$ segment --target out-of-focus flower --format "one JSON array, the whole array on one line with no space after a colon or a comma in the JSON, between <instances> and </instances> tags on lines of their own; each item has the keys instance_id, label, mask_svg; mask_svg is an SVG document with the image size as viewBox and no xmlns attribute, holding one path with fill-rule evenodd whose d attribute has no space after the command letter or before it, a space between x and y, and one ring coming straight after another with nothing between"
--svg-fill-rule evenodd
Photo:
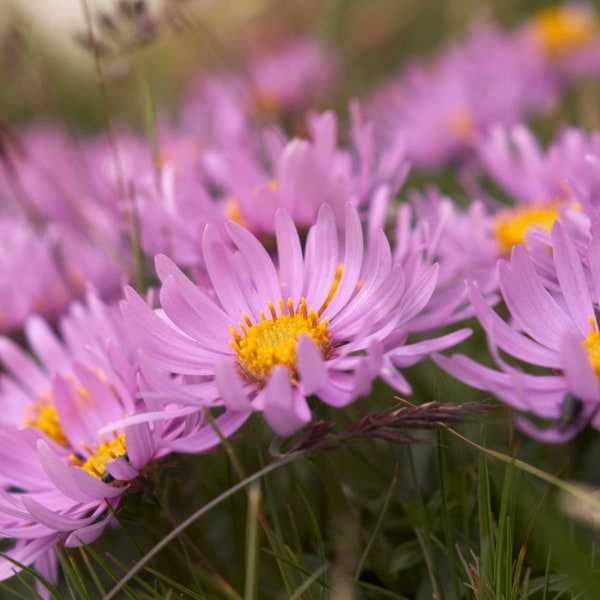
<instances>
[{"instance_id":1,"label":"out-of-focus flower","mask_svg":"<svg viewBox=\"0 0 600 600\"><path fill-rule=\"evenodd\" d=\"M557 84L545 69L545 58L527 35L505 32L489 24L480 24L473 28L466 40L446 49L430 64L413 63L394 80L377 89L369 102L369 113L381 137L386 140L391 132L401 131L405 135L409 159L419 168L438 168L454 161L461 161L470 156L477 139L494 123L515 124L531 114L547 111L555 105L557 97Z\"/></svg>"},{"instance_id":2,"label":"out-of-focus flower","mask_svg":"<svg viewBox=\"0 0 600 600\"><path fill-rule=\"evenodd\" d=\"M599 299L591 296L583 264L573 242L560 222L555 222L552 231L553 258L559 285L559 294L552 294L544 285L524 247L520 245L514 247L510 262L500 261L499 268L502 295L512 320L512 326L503 321L485 302L474 285L470 285L470 293L476 315L487 335L490 349L499 371L486 367L465 356L436 357L436 362L451 374L475 388L490 391L499 399L522 412L547 420L548 427L544 430L522 416L517 419L518 426L525 432L539 439L556 442L571 438L588 422L598 429L600 422L597 409L600 404L600 336L595 309ZM589 260L593 265L596 280L599 264L597 239L590 248ZM548 369L545 374L533 374L527 371L527 365ZM518 360L521 367L506 359L506 355Z\"/></svg>"},{"instance_id":3,"label":"out-of-focus flower","mask_svg":"<svg viewBox=\"0 0 600 600\"><path fill-rule=\"evenodd\" d=\"M408 332L404 326L426 306L436 283L437 267L426 267L409 287L401 266L393 264L389 245L382 231L370 237L367 255L364 249L362 230L356 209L347 203L341 245L332 209L326 204L320 209L316 224L309 230L304 254L291 216L281 210L276 215L277 268L261 243L248 231L231 220L225 227L236 250L231 250L211 224L206 228L203 239L204 258L211 286L207 294L196 286L167 258L157 257L157 272L162 282L160 293L161 311L153 311L132 289L127 289L127 301L122 306L125 322L149 375L162 370L176 376L172 386L174 396L195 406L223 406L238 411L260 411L278 434L290 435L312 419L306 398L315 395L330 406L342 407L370 392L373 380L380 376L400 391L410 394L410 386L395 367L416 364L424 355L459 342L470 333L466 330L411 345L406 343Z\"/></svg>"},{"instance_id":4,"label":"out-of-focus flower","mask_svg":"<svg viewBox=\"0 0 600 600\"><path fill-rule=\"evenodd\" d=\"M221 148L231 147L232 142L241 142L256 123L265 119L280 122L302 116L308 109L312 110L330 94L339 80L339 60L335 53L314 38L300 38L288 42L281 46L263 50L237 70L233 69L202 77L192 85L182 112L184 124L202 135L203 142L209 146Z\"/></svg>"},{"instance_id":5,"label":"out-of-focus flower","mask_svg":"<svg viewBox=\"0 0 600 600\"><path fill-rule=\"evenodd\" d=\"M340 147L337 142L338 124L335 114L331 112L309 116L308 123L311 140L295 138L287 142L271 131L265 131L266 160L259 154L248 152L242 148L230 154L226 162L228 170L226 190L229 194L229 216L242 223L256 233L273 233L275 229L275 214L279 208L285 209L299 227L309 228L314 222L319 209L324 202L330 205L339 224L344 223L344 205L349 201L359 209L365 208L379 185L387 184L394 193L403 181L408 169L405 154L404 140L399 137L385 147L376 145L370 124L363 120L358 106L355 102L351 107L351 148Z\"/></svg>"},{"instance_id":6,"label":"out-of-focus flower","mask_svg":"<svg viewBox=\"0 0 600 600\"><path fill-rule=\"evenodd\" d=\"M600 23L593 7L586 2L566 2L559 5L544 9L523 26L524 32L529 34L534 42L540 46L547 59L549 70L566 84L586 77L597 76L600 71Z\"/></svg>"},{"instance_id":7,"label":"out-of-focus flower","mask_svg":"<svg viewBox=\"0 0 600 600\"><path fill-rule=\"evenodd\" d=\"M246 72L251 100L254 105L252 112L264 113L275 118L279 115L285 116L291 113L299 113L313 107L331 92L339 80L340 68L339 61L334 52L313 38L300 38L292 41L281 47L268 50L255 59Z\"/></svg>"},{"instance_id":8,"label":"out-of-focus flower","mask_svg":"<svg viewBox=\"0 0 600 600\"><path fill-rule=\"evenodd\" d=\"M53 320L64 310L71 296L70 287L55 261L55 243L49 235L42 235L29 223L21 217L14 218L4 215L0 221L0 331L5 332L20 328L27 317L35 311Z\"/></svg>"}]
</instances>

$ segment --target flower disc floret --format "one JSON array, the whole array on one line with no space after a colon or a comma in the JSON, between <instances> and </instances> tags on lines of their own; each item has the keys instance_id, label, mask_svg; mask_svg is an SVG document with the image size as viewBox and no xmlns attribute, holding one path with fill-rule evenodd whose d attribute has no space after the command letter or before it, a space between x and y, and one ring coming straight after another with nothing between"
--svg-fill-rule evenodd
<instances>
[{"instance_id":1,"label":"flower disc floret","mask_svg":"<svg viewBox=\"0 0 600 600\"><path fill-rule=\"evenodd\" d=\"M594 327L587 337L583 342L584 347L591 365L598 379L600 379L600 335L595 326L595 321L592 317L591 321Z\"/></svg>"},{"instance_id":2,"label":"flower disc floret","mask_svg":"<svg viewBox=\"0 0 600 600\"><path fill-rule=\"evenodd\" d=\"M279 364L286 366L294 383L298 378L298 371L296 361L296 344L300 336L306 335L311 338L324 358L332 348L331 337L328 330L328 322L325 318L320 323L318 314L315 310L307 308L306 298L302 298L297 313L294 309L292 299L288 298L287 307L289 315L284 313L285 305L280 297L279 302L279 317L273 303L269 302L270 319L261 311L261 321L254 325L248 316L244 315L244 323L240 322L239 326L243 333L242 336L230 325L233 338L230 343L237 356L238 366L243 376L253 381L265 384L273 368Z\"/></svg>"},{"instance_id":3,"label":"flower disc floret","mask_svg":"<svg viewBox=\"0 0 600 600\"><path fill-rule=\"evenodd\" d=\"M502 250L505 254L509 254L515 244L523 244L527 234L532 228L537 227L550 231L554 222L559 219L559 202L547 205L539 204L529 207L519 208L503 211L498 214L495 220L495 230L496 238Z\"/></svg>"},{"instance_id":4,"label":"flower disc floret","mask_svg":"<svg viewBox=\"0 0 600 600\"><path fill-rule=\"evenodd\" d=\"M127 457L124 434L119 434L112 440L103 440L103 444L98 444L94 443L92 448L84 447L90 454L89 458L84 461L72 454L70 458L73 463L99 479L105 480L106 467L106 463L120 457Z\"/></svg>"},{"instance_id":5,"label":"flower disc floret","mask_svg":"<svg viewBox=\"0 0 600 600\"><path fill-rule=\"evenodd\" d=\"M68 441L61 426L55 406L47 399L49 395L42 394L36 401L31 403L25 411L26 415L23 424L26 426L32 426L38 428L61 446L68 446Z\"/></svg>"}]
</instances>

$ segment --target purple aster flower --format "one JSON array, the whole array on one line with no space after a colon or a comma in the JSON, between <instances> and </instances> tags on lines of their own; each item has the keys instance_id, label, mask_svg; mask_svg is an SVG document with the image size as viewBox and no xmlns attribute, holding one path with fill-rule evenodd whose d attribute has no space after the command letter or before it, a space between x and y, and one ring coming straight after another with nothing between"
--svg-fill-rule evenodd
<instances>
[{"instance_id":1,"label":"purple aster flower","mask_svg":"<svg viewBox=\"0 0 600 600\"><path fill-rule=\"evenodd\" d=\"M247 419L247 413L223 412L212 421L199 408L156 401L151 395L140 401L136 374L137 360L125 335L119 310L101 303L91 292L87 304L76 304L61 322L62 340L40 317L27 319L25 333L35 359L7 337L0 338L0 357L6 372L0 379L0 397L4 408L0 422L0 535L13 541L5 555L27 565L35 563L53 581L56 577L56 564L52 557L57 545L75 546L95 540L111 520L122 499L149 464L175 450L196 453L209 451L219 445L220 438L212 422L222 435L230 435ZM18 568L5 559L0 559L0 579L9 577Z\"/></svg>"},{"instance_id":2,"label":"purple aster flower","mask_svg":"<svg viewBox=\"0 0 600 600\"><path fill-rule=\"evenodd\" d=\"M400 265L394 265L388 243L382 231L371 237L367 254L364 249L363 236L357 210L347 203L341 244L331 206L322 205L315 225L309 230L304 254L296 228L289 214L281 210L276 214L277 267L261 243L250 232L231 220L225 228L236 250L232 250L212 224L206 227L203 238L204 257L211 288L205 292L193 284L168 258L156 257L157 273L162 282L159 311L154 311L130 288L121 309L131 337L149 374L162 370L176 376L172 389L172 396L196 406L223 406L238 411L260 411L276 432L288 436L311 420L307 397L315 395L330 406L341 407L370 392L373 379L380 376L398 390L410 394L410 387L396 367L414 364L430 352L447 347L465 338L470 333L464 330L436 339L408 345L405 324L424 308L435 286L437 266L426 267L410 286Z\"/></svg>"},{"instance_id":3,"label":"purple aster flower","mask_svg":"<svg viewBox=\"0 0 600 600\"><path fill-rule=\"evenodd\" d=\"M586 78L597 76L600 71L600 25L596 12L591 4L584 2L565 2L560 5L547 8L541 11L522 27L523 32L531 37L533 42L539 46L546 57L548 70L564 85Z\"/></svg>"},{"instance_id":4,"label":"purple aster flower","mask_svg":"<svg viewBox=\"0 0 600 600\"><path fill-rule=\"evenodd\" d=\"M324 46L312 37L292 40L281 47L263 51L248 67L245 73L250 82L250 91L254 98L255 110L274 116L300 112L314 106L320 100L332 91L339 79L340 66L338 58L331 49Z\"/></svg>"},{"instance_id":5,"label":"purple aster flower","mask_svg":"<svg viewBox=\"0 0 600 600\"><path fill-rule=\"evenodd\" d=\"M444 50L432 64L414 63L402 72L400 76L374 93L369 114L375 123L379 134L385 139L398 129L405 134L409 159L419 168L437 168L470 155L479 135L495 122L510 124L521 121L526 115L543 112L553 107L556 101L556 82L547 72L544 56L528 35L505 32L489 24L477 24L471 31L466 40Z\"/></svg>"},{"instance_id":6,"label":"purple aster flower","mask_svg":"<svg viewBox=\"0 0 600 600\"><path fill-rule=\"evenodd\" d=\"M589 244L591 218L598 213L598 203L600 199L600 181L598 165L600 158L600 137L595 133L589 134L574 128L569 128L560 133L547 149L543 149L533 134L524 125L508 129L498 126L492 130L487 138L481 141L479 148L479 157L485 171L508 196L512 204L508 206L487 195L488 205L495 209L494 231L501 253L508 255L513 245L519 242L526 245L537 267L551 285L557 286L555 269L549 249L553 246L550 232L554 221L561 220L578 247L585 248ZM485 197L485 192L476 184L471 186L471 191Z\"/></svg>"},{"instance_id":7,"label":"purple aster flower","mask_svg":"<svg viewBox=\"0 0 600 600\"><path fill-rule=\"evenodd\" d=\"M475 312L487 335L490 349L498 370L484 366L465 356L436 357L436 362L451 374L475 388L489 391L502 401L522 412L546 421L547 427L542 428L525 417L517 417L517 424L525 433L542 440L557 442L574 437L589 420L596 429L600 426L600 417L597 410L600 402L600 336L595 309L599 300L590 294L584 267L573 242L560 222L555 222L552 231L553 258L561 293L553 294L548 290L524 247L520 245L514 247L510 262L500 261L499 268L502 296L511 316L512 324L505 323L484 301L474 285L469 286ZM600 269L597 237L590 246L589 259L596 280ZM527 366L538 367L538 375L527 371ZM518 361L507 361L502 352ZM547 370L539 375L539 368Z\"/></svg>"},{"instance_id":8,"label":"purple aster flower","mask_svg":"<svg viewBox=\"0 0 600 600\"><path fill-rule=\"evenodd\" d=\"M248 133L254 129L253 122L264 119L288 120L312 108L332 91L339 80L339 60L333 51L314 39L304 38L288 41L283 45L266 49L261 45L260 53L239 69L214 74L209 77L204 76L194 83L183 108L183 121L185 126L200 134L206 145L223 149L232 147L248 138Z\"/></svg>"},{"instance_id":9,"label":"purple aster flower","mask_svg":"<svg viewBox=\"0 0 600 600\"><path fill-rule=\"evenodd\" d=\"M229 215L257 233L273 233L275 229L275 214L279 208L284 208L297 225L307 228L314 223L320 206L326 202L332 207L337 223L344 223L344 205L348 200L358 208L366 206L378 186L387 184L395 193L407 174L404 141L399 136L385 148L376 144L371 125L363 120L357 103L351 103L351 148L339 147L337 143L338 121L333 112L309 116L307 121L311 140L296 138L286 141L272 131L265 131L266 158L244 149L230 153L227 161L228 171Z\"/></svg>"}]
</instances>

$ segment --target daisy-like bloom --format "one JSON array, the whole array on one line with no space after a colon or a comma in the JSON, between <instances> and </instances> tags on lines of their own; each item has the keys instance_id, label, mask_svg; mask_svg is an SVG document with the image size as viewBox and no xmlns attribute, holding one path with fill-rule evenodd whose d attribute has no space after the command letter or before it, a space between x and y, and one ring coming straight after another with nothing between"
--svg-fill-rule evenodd
<instances>
[{"instance_id":1,"label":"daisy-like bloom","mask_svg":"<svg viewBox=\"0 0 600 600\"><path fill-rule=\"evenodd\" d=\"M319 115L309 115L307 122L311 139L294 138L288 141L268 130L264 132L267 158L241 148L238 152L231 152L228 158L228 216L250 228L254 232L272 234L275 230L275 214L279 208L284 208L297 225L306 228L312 225L322 204L327 203L332 207L336 220L341 225L345 220L344 206L348 200L358 208L365 207L379 185L388 184L394 193L402 183L407 172L404 141L399 135L385 147L376 144L370 123L363 121L358 103L351 103L351 145L348 149L337 145L338 123L336 115L329 111Z\"/></svg>"},{"instance_id":2,"label":"daisy-like bloom","mask_svg":"<svg viewBox=\"0 0 600 600\"><path fill-rule=\"evenodd\" d=\"M525 248L519 244L513 248L510 262L500 261L499 268L502 296L513 320L510 325L501 319L482 298L475 286L471 284L470 292L475 312L487 335L490 350L498 369L486 367L465 356L436 357L436 362L449 373L473 387L489 391L502 401L522 412L546 421L545 428L523 416L518 417L517 424L524 432L541 440L559 442L574 437L588 421L596 428L600 427L600 338L596 310L600 299L590 294L586 271L574 244L562 223L556 221L552 230L553 257L559 285L559 293L552 293L545 286ZM591 242L588 259L593 275L596 291L600 270L599 237ZM537 375L527 371L530 366L537 367Z\"/></svg>"},{"instance_id":3,"label":"daisy-like bloom","mask_svg":"<svg viewBox=\"0 0 600 600\"><path fill-rule=\"evenodd\" d=\"M0 338L0 357L6 372L0 380L0 398L3 408L0 426L0 535L13 541L4 554L24 565L35 564L51 581L56 579L56 562L52 559L55 547L62 545L73 547L95 540L113 518L114 511L148 465L174 450L197 453L209 451L219 445L220 435L229 435L245 421L247 414L224 412L212 420L196 407L181 407L149 397L145 402L140 401L136 377L136 358L125 336L119 311L102 303L90 292L87 304L75 304L61 323L61 340L40 317L32 317L26 322L25 335L37 360L8 338ZM0 561L0 580L9 577L19 568L3 557Z\"/></svg>"},{"instance_id":4,"label":"daisy-like bloom","mask_svg":"<svg viewBox=\"0 0 600 600\"><path fill-rule=\"evenodd\" d=\"M341 244L331 206L323 205L314 226L309 230L304 254L296 227L288 214L281 210L276 215L277 267L261 243L250 232L231 220L225 226L235 250L220 237L216 228L208 224L203 237L204 258L211 287L206 292L197 287L166 257L156 257L157 273L162 282L159 311L154 311L130 288L121 307L128 330L150 375L161 370L178 377L172 387L174 396L195 406L221 406L238 411L260 411L274 430L281 435L290 435L312 419L307 398L314 395L330 406L342 407L369 393L374 379L380 376L398 390L410 394L410 387L396 367L412 365L434 350L447 347L465 338L471 332L464 330L436 339L408 345L405 324L424 308L434 288L438 267L432 266L423 270L410 287L400 264L394 265L389 245L381 229L370 239L369 251L365 253L360 219L355 208L347 203Z\"/></svg>"},{"instance_id":5,"label":"daisy-like bloom","mask_svg":"<svg viewBox=\"0 0 600 600\"><path fill-rule=\"evenodd\" d=\"M547 149L543 149L531 131L521 125L508 129L498 126L480 143L478 157L485 170L510 200L510 206L488 197L488 204L495 207L494 230L500 255L508 256L513 246L518 243L526 245L537 267L550 282L556 282L556 275L549 250L552 244L550 233L553 223L557 220L562 221L579 246L586 247L590 237L590 215L597 211L600 198L600 138L597 133L587 133L575 128L569 128L560 133ZM486 193L474 186L471 193Z\"/></svg>"},{"instance_id":6,"label":"daisy-like bloom","mask_svg":"<svg viewBox=\"0 0 600 600\"><path fill-rule=\"evenodd\" d=\"M340 69L339 61L333 51L312 38L301 38L292 41L281 47L268 50L255 59L245 72L250 81L250 89L255 107L252 112L265 113L270 116L286 116L300 112L314 106L332 91L339 79Z\"/></svg>"},{"instance_id":7,"label":"daisy-like bloom","mask_svg":"<svg viewBox=\"0 0 600 600\"><path fill-rule=\"evenodd\" d=\"M600 23L597 15L592 5L585 2L566 2L560 5L544 9L524 25L523 29L542 50L547 58L548 68L566 83L592 76L597 76L600 71Z\"/></svg>"},{"instance_id":8,"label":"daisy-like bloom","mask_svg":"<svg viewBox=\"0 0 600 600\"><path fill-rule=\"evenodd\" d=\"M406 138L408 157L416 167L427 169L438 168L453 162L462 162L470 156L479 137L494 123L515 124L533 113L541 113L554 107L557 97L557 84L547 71L544 57L528 35L506 32L490 24L477 24L465 40L446 49L430 64L414 63L372 95L370 115L380 136L385 140L391 132L402 131Z\"/></svg>"},{"instance_id":9,"label":"daisy-like bloom","mask_svg":"<svg viewBox=\"0 0 600 600\"><path fill-rule=\"evenodd\" d=\"M183 124L201 135L203 143L210 147L227 148L243 141L254 128L252 123L266 119L278 122L289 121L301 116L307 110L313 108L333 91L339 80L340 64L335 53L314 38L300 38L288 42L281 46L268 49L261 47L261 52L238 70L231 70L202 77L193 84L183 107Z\"/></svg>"}]
</instances>

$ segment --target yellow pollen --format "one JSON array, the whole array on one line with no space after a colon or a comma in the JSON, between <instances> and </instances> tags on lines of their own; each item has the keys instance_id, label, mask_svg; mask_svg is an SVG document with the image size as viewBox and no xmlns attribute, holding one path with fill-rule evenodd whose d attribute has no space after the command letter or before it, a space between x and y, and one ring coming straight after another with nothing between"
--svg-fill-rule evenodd
<instances>
[{"instance_id":1,"label":"yellow pollen","mask_svg":"<svg viewBox=\"0 0 600 600\"><path fill-rule=\"evenodd\" d=\"M550 231L554 222L559 219L559 202L547 205L541 204L523 208L509 209L501 212L496 216L494 225L496 237L500 245L502 252L509 254L513 246L518 243L522 244L528 232L535 227L541 228Z\"/></svg>"},{"instance_id":2,"label":"yellow pollen","mask_svg":"<svg viewBox=\"0 0 600 600\"><path fill-rule=\"evenodd\" d=\"M551 56L561 56L585 46L598 34L598 24L592 12L587 7L571 5L572 6L557 6L543 11L533 20L533 27L541 39L545 51Z\"/></svg>"},{"instance_id":3,"label":"yellow pollen","mask_svg":"<svg viewBox=\"0 0 600 600\"><path fill-rule=\"evenodd\" d=\"M103 439L103 444L93 444L93 448L89 448L86 444L82 443L82 448L92 455L88 459L84 461L74 455L70 455L71 462L99 479L104 479L106 471L105 464L118 457L126 457L125 437L124 434L119 434L111 441Z\"/></svg>"},{"instance_id":4,"label":"yellow pollen","mask_svg":"<svg viewBox=\"0 0 600 600\"><path fill-rule=\"evenodd\" d=\"M595 319L591 316L590 322L592 329L583 344L588 356L589 360L596 375L600 380L600 334L597 329Z\"/></svg>"},{"instance_id":5,"label":"yellow pollen","mask_svg":"<svg viewBox=\"0 0 600 600\"><path fill-rule=\"evenodd\" d=\"M307 309L306 299L302 298L298 309L294 310L291 298L287 299L287 305L280 297L277 308L269 301L268 316L261 310L261 321L253 325L248 316L244 315L244 322L239 322L239 327L244 334L240 335L230 324L230 329L233 339L229 343L236 353L239 369L247 379L260 384L265 384L273 368L280 364L286 366L294 383L298 381L298 374L296 360L296 342L301 335L309 335L325 358L332 347L327 320L319 321L317 312Z\"/></svg>"},{"instance_id":6,"label":"yellow pollen","mask_svg":"<svg viewBox=\"0 0 600 600\"><path fill-rule=\"evenodd\" d=\"M343 264L341 263L337 265L335 277L331 287L328 295L323 304L319 309L318 314L321 315L325 310L333 298L339 286L343 271Z\"/></svg>"},{"instance_id":7,"label":"yellow pollen","mask_svg":"<svg viewBox=\"0 0 600 600\"><path fill-rule=\"evenodd\" d=\"M42 431L61 446L68 446L68 441L61 427L55 407L51 402L51 396L49 390L39 396L37 400L29 405L26 409L23 425L35 427Z\"/></svg>"},{"instance_id":8,"label":"yellow pollen","mask_svg":"<svg viewBox=\"0 0 600 600\"><path fill-rule=\"evenodd\" d=\"M236 198L232 196L227 198L225 208L225 215L227 219L230 219L243 226L248 228L248 223L244 216L241 213L239 204Z\"/></svg>"}]
</instances>

